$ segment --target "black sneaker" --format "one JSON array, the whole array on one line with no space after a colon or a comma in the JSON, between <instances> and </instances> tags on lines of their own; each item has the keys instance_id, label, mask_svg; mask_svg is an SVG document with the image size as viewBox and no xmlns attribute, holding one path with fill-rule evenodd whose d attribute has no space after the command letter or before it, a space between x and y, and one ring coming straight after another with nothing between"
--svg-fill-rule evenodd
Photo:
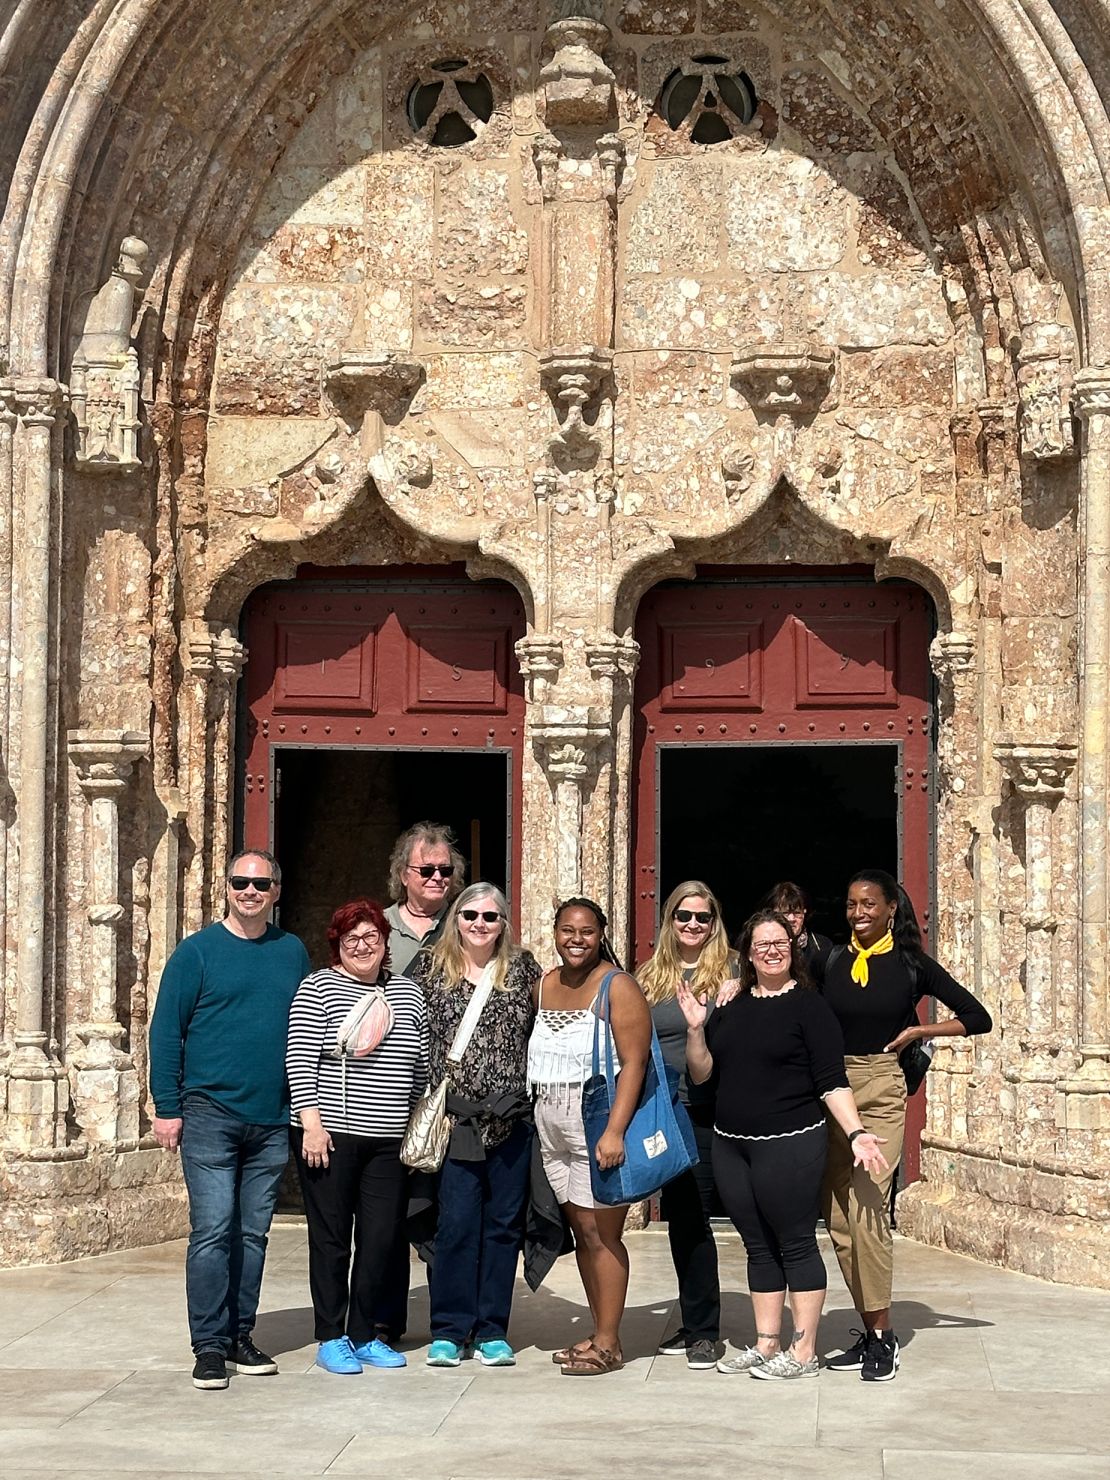
<instances>
[{"instance_id":1,"label":"black sneaker","mask_svg":"<svg viewBox=\"0 0 1110 1480\"><path fill-rule=\"evenodd\" d=\"M688 1366L691 1370L715 1370L718 1352L718 1344L708 1339L699 1339L692 1342L686 1350L686 1354Z\"/></svg>"},{"instance_id":2,"label":"black sneaker","mask_svg":"<svg viewBox=\"0 0 1110 1480\"><path fill-rule=\"evenodd\" d=\"M676 1356L685 1356L687 1351L687 1334L684 1328L680 1328L661 1340L657 1348L657 1355Z\"/></svg>"},{"instance_id":3,"label":"black sneaker","mask_svg":"<svg viewBox=\"0 0 1110 1480\"><path fill-rule=\"evenodd\" d=\"M229 1381L224 1357L222 1353L214 1351L207 1351L197 1354L192 1376L193 1387L200 1389L227 1389Z\"/></svg>"},{"instance_id":4,"label":"black sneaker","mask_svg":"<svg viewBox=\"0 0 1110 1480\"><path fill-rule=\"evenodd\" d=\"M228 1355L227 1362L241 1375L277 1375L278 1367L274 1359L258 1349L249 1335L240 1336Z\"/></svg>"},{"instance_id":5,"label":"black sneaker","mask_svg":"<svg viewBox=\"0 0 1110 1480\"><path fill-rule=\"evenodd\" d=\"M866 1348L860 1373L861 1380L865 1382L877 1382L894 1380L900 1363L898 1340L893 1331L872 1332Z\"/></svg>"},{"instance_id":6,"label":"black sneaker","mask_svg":"<svg viewBox=\"0 0 1110 1480\"><path fill-rule=\"evenodd\" d=\"M858 1338L850 1348L835 1356L826 1358L824 1364L826 1370L848 1372L859 1372L863 1365L864 1357L869 1341L869 1333L852 1327L850 1333Z\"/></svg>"}]
</instances>

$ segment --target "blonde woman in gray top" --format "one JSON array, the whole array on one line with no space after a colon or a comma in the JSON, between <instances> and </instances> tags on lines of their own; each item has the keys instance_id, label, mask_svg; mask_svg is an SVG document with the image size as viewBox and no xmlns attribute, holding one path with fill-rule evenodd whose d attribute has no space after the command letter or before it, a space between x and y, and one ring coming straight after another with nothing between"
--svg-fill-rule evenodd
<instances>
[{"instance_id":1,"label":"blonde woman in gray top","mask_svg":"<svg viewBox=\"0 0 1110 1480\"><path fill-rule=\"evenodd\" d=\"M714 1094L712 1084L692 1085L686 1073L687 1022L676 997L679 986L685 982L711 1012L718 989L735 974L735 958L729 947L719 902L707 883L687 879L672 891L662 907L657 941L651 958L635 972L648 1002L664 1059L679 1074L679 1094L689 1113L699 1152L699 1164L669 1183L662 1191L661 1211L667 1225L671 1254L678 1280L681 1325L659 1343L659 1355L684 1355L692 1370L712 1370L717 1362L720 1334L720 1293L717 1252L710 1219L719 1209L711 1162Z\"/></svg>"}]
</instances>

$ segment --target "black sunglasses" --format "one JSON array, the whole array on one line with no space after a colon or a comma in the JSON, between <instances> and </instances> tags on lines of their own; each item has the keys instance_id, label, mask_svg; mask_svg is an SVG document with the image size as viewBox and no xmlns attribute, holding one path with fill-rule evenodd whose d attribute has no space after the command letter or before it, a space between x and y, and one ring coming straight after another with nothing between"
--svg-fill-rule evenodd
<instances>
[{"instance_id":1,"label":"black sunglasses","mask_svg":"<svg viewBox=\"0 0 1110 1480\"><path fill-rule=\"evenodd\" d=\"M271 877L256 877L240 875L235 875L228 878L228 883L233 890L240 892L252 886L262 893L268 892L277 881Z\"/></svg>"},{"instance_id":2,"label":"black sunglasses","mask_svg":"<svg viewBox=\"0 0 1110 1480\"><path fill-rule=\"evenodd\" d=\"M674 911L673 918L680 923L687 924L694 920L703 925L710 925L715 917L712 911L694 911L687 909L679 908Z\"/></svg>"},{"instance_id":3,"label":"black sunglasses","mask_svg":"<svg viewBox=\"0 0 1110 1480\"><path fill-rule=\"evenodd\" d=\"M451 864L442 865L436 864L417 865L408 866L426 880L437 874L444 878L451 878L456 868Z\"/></svg>"},{"instance_id":4,"label":"black sunglasses","mask_svg":"<svg viewBox=\"0 0 1110 1480\"><path fill-rule=\"evenodd\" d=\"M469 923L475 923L480 917L486 924L493 924L503 919L499 912L493 911L484 911L480 912L474 909L462 909L458 912L461 918Z\"/></svg>"}]
</instances>

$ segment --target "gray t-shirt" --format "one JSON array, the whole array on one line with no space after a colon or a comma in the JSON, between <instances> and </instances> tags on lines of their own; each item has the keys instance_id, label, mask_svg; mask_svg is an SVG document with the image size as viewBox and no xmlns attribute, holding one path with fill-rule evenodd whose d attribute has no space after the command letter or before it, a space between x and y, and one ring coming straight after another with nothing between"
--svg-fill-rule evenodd
<instances>
[{"instance_id":1,"label":"gray t-shirt","mask_svg":"<svg viewBox=\"0 0 1110 1480\"><path fill-rule=\"evenodd\" d=\"M401 914L399 904L395 903L386 908L385 915L391 927L388 950L391 973L398 975L407 975L410 964L424 946L432 944L438 939L447 908L446 906L430 925L428 933L422 936L415 934Z\"/></svg>"},{"instance_id":2,"label":"gray t-shirt","mask_svg":"<svg viewBox=\"0 0 1110 1480\"><path fill-rule=\"evenodd\" d=\"M665 1062L679 1075L679 1099L684 1104L709 1102L713 1099L712 1080L703 1085L691 1085L687 1078L686 1061L687 1023L676 996L651 1006L652 1019ZM708 1004L707 1022L715 1007L712 999ZM682 973L687 981L693 976L692 968Z\"/></svg>"}]
</instances>

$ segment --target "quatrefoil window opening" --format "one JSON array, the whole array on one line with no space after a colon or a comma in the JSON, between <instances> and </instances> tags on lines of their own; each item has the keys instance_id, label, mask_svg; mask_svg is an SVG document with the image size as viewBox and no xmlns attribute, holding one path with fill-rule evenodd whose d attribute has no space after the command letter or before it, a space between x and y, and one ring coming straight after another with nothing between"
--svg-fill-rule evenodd
<instances>
[{"instance_id":1,"label":"quatrefoil window opening","mask_svg":"<svg viewBox=\"0 0 1110 1480\"><path fill-rule=\"evenodd\" d=\"M422 142L438 147L460 147L474 140L492 115L494 107L493 88L486 73L462 59L440 60L427 69L427 73L410 88L406 101L406 111L412 131Z\"/></svg>"},{"instance_id":2,"label":"quatrefoil window opening","mask_svg":"<svg viewBox=\"0 0 1110 1480\"><path fill-rule=\"evenodd\" d=\"M735 68L728 58L714 54L698 55L683 63L672 72L664 84L660 97L660 112L672 131L686 133L693 142L701 144L717 143L731 138L754 118L758 102L754 85L746 72Z\"/></svg>"}]
</instances>

